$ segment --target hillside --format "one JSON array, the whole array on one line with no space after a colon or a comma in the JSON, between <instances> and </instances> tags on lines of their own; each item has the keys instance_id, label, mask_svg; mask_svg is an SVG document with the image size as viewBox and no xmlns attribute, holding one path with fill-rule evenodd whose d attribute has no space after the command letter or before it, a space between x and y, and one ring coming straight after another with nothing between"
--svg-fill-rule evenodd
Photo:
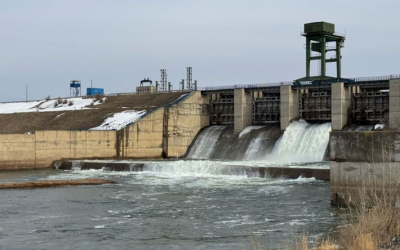
<instances>
[{"instance_id":1,"label":"hillside","mask_svg":"<svg viewBox=\"0 0 400 250\"><path fill-rule=\"evenodd\" d=\"M132 95L108 96L102 104L95 100L89 100L92 98L86 98L79 100L75 100L74 104L70 106L61 103L58 107L54 107L55 100L38 102L4 103L0 104L0 133L5 134L17 134L31 132L38 130L86 130L100 126L105 120L114 114L129 110L136 111L142 111L137 114L142 114L158 107L164 106L173 102L184 94L176 91L172 93L164 93Z\"/></svg>"}]
</instances>

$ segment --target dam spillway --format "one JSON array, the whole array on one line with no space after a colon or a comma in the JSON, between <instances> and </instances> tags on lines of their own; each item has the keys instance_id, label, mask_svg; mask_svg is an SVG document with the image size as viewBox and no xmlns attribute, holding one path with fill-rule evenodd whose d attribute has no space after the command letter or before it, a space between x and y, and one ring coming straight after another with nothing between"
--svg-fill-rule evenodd
<instances>
[{"instance_id":1,"label":"dam spillway","mask_svg":"<svg viewBox=\"0 0 400 250\"><path fill-rule=\"evenodd\" d=\"M217 160L241 160L245 161L254 160L261 160L269 162L319 162L323 161L329 141L329 134L331 130L331 123L311 124L303 120L292 122L283 134L277 125L258 126L248 126L240 133L234 133L232 127L226 126L213 126L203 129L189 150L186 158L190 159Z\"/></svg>"}]
</instances>

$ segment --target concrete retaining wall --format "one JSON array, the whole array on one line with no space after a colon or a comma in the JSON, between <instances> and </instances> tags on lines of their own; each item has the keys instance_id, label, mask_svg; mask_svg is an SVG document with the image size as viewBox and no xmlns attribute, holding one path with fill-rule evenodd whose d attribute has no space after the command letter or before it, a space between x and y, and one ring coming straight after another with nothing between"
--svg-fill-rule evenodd
<instances>
[{"instance_id":1,"label":"concrete retaining wall","mask_svg":"<svg viewBox=\"0 0 400 250\"><path fill-rule=\"evenodd\" d=\"M73 159L96 158L110 158L116 156L116 131L35 131L35 151L36 155L35 164L36 167L45 167L50 165L54 160L63 159Z\"/></svg>"},{"instance_id":2,"label":"concrete retaining wall","mask_svg":"<svg viewBox=\"0 0 400 250\"><path fill-rule=\"evenodd\" d=\"M183 100L176 104L160 108L144 117L140 120L118 132L119 144L117 156L123 158L150 158L173 157L180 157L184 156L188 148L199 131L204 127L209 125L208 98L202 96L200 91L195 91Z\"/></svg>"},{"instance_id":3,"label":"concrete retaining wall","mask_svg":"<svg viewBox=\"0 0 400 250\"><path fill-rule=\"evenodd\" d=\"M394 188L398 188L400 183L400 162L394 162L373 163L361 162L335 162L331 161L330 176L331 200L333 205L342 205L344 198L351 202L351 196L357 196L370 191L378 193L385 192L385 190L390 190Z\"/></svg>"},{"instance_id":4,"label":"concrete retaining wall","mask_svg":"<svg viewBox=\"0 0 400 250\"><path fill-rule=\"evenodd\" d=\"M49 167L54 160L65 159L103 158L110 158L116 156L116 131L36 131L35 134L11 135L0 135L0 170L13 169L28 169Z\"/></svg>"},{"instance_id":5,"label":"concrete retaining wall","mask_svg":"<svg viewBox=\"0 0 400 250\"><path fill-rule=\"evenodd\" d=\"M164 108L160 108L155 111L142 118L142 119L127 127L118 132L119 143L118 141L119 148L118 157L127 158L158 158L162 157L163 151L163 130Z\"/></svg>"},{"instance_id":6,"label":"concrete retaining wall","mask_svg":"<svg viewBox=\"0 0 400 250\"><path fill-rule=\"evenodd\" d=\"M400 160L400 133L396 132L375 131L361 132L353 132L333 131L330 135L330 160L340 162L392 162Z\"/></svg>"},{"instance_id":7,"label":"concrete retaining wall","mask_svg":"<svg viewBox=\"0 0 400 250\"><path fill-rule=\"evenodd\" d=\"M35 164L35 160L36 156L35 151L35 134L21 134L19 135L0 135L0 169L32 168Z\"/></svg>"},{"instance_id":8,"label":"concrete retaining wall","mask_svg":"<svg viewBox=\"0 0 400 250\"><path fill-rule=\"evenodd\" d=\"M192 93L186 99L175 105L169 107L165 107L165 120L167 124L164 125L166 130L164 141L164 147L165 157L181 157L185 155L189 147L199 131L210 124L208 100L207 96L202 96L200 90Z\"/></svg>"},{"instance_id":9,"label":"concrete retaining wall","mask_svg":"<svg viewBox=\"0 0 400 250\"><path fill-rule=\"evenodd\" d=\"M331 170L330 174L331 188L331 199L333 204L343 204L344 198L352 200L352 196L359 196L364 191L384 192L395 187L399 187L400 181L400 132L394 132L374 131L372 132L331 132L330 141L330 146Z\"/></svg>"}]
</instances>

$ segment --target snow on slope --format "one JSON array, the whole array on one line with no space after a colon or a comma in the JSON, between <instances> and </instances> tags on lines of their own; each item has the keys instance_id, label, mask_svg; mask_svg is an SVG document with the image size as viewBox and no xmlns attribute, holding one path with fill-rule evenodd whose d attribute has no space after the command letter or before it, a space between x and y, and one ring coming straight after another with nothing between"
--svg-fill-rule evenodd
<instances>
[{"instance_id":1,"label":"snow on slope","mask_svg":"<svg viewBox=\"0 0 400 250\"><path fill-rule=\"evenodd\" d=\"M128 111L118 112L120 113L115 113L111 116L107 118L106 119L100 126L89 129L91 130L111 130L115 129L117 130L129 124L138 120L142 115L146 114L146 111L140 111L126 110Z\"/></svg>"},{"instance_id":2,"label":"snow on slope","mask_svg":"<svg viewBox=\"0 0 400 250\"><path fill-rule=\"evenodd\" d=\"M35 101L31 102L27 102L9 103L0 103L0 113L4 114L11 113L30 112L36 111L36 109L33 109L33 108L41 103L41 101Z\"/></svg>"},{"instance_id":3,"label":"snow on slope","mask_svg":"<svg viewBox=\"0 0 400 250\"><path fill-rule=\"evenodd\" d=\"M101 103L91 98L86 99L80 98L69 98L65 100L69 101L68 102L72 101L73 104L69 107L67 102L67 104L58 104L55 108L55 104L59 100L37 101L26 102L6 103L0 103L0 114L16 113L31 112L36 112L59 111L65 111L72 110L89 109L84 107L91 105L97 105Z\"/></svg>"}]
</instances>

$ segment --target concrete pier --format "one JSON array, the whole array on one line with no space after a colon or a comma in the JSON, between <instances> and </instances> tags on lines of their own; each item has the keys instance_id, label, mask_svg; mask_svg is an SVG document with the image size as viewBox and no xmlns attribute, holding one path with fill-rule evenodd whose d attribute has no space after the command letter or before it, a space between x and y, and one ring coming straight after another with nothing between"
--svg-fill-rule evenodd
<instances>
[{"instance_id":1,"label":"concrete pier","mask_svg":"<svg viewBox=\"0 0 400 250\"><path fill-rule=\"evenodd\" d=\"M246 127L252 125L252 97L250 93L246 93L244 89L234 89L234 129L235 133L239 133Z\"/></svg>"},{"instance_id":2,"label":"concrete pier","mask_svg":"<svg viewBox=\"0 0 400 250\"><path fill-rule=\"evenodd\" d=\"M289 125L292 120L297 118L298 116L298 102L299 104L298 95L298 90L294 90L293 91L292 86L288 85L286 86L281 86L280 89L280 102L281 100L280 107L281 111L280 120L281 130L285 130Z\"/></svg>"},{"instance_id":3,"label":"concrete pier","mask_svg":"<svg viewBox=\"0 0 400 250\"><path fill-rule=\"evenodd\" d=\"M400 131L400 79L393 79L389 81L389 125L390 129L396 131Z\"/></svg>"},{"instance_id":4,"label":"concrete pier","mask_svg":"<svg viewBox=\"0 0 400 250\"><path fill-rule=\"evenodd\" d=\"M351 92L349 87L345 87L343 82L340 82L331 84L331 113L332 131L340 131L344 126L348 124L349 120L349 112L351 101Z\"/></svg>"}]
</instances>

